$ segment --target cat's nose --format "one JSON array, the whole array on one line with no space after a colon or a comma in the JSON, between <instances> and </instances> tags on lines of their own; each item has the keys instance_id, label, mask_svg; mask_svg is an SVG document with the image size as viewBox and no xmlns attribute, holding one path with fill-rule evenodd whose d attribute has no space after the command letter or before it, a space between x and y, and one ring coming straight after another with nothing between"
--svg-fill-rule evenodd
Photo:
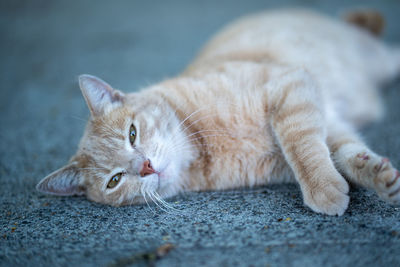
<instances>
[{"instance_id":1,"label":"cat's nose","mask_svg":"<svg viewBox=\"0 0 400 267\"><path fill-rule=\"evenodd\" d=\"M156 172L153 168L149 159L145 161L144 160L141 171L140 172L141 177L144 177L148 175L152 174Z\"/></svg>"}]
</instances>

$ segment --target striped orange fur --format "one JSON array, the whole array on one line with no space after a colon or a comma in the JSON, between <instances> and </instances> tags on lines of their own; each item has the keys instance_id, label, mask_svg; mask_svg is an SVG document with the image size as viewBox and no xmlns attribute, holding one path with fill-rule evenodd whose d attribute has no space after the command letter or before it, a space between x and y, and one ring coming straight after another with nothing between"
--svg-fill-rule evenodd
<instances>
[{"instance_id":1,"label":"striped orange fur","mask_svg":"<svg viewBox=\"0 0 400 267\"><path fill-rule=\"evenodd\" d=\"M60 195L85 194L90 200L115 206L148 202L154 202L162 208L171 208L164 199L187 190L213 190L255 186L271 183L293 181L299 183L306 205L316 212L333 215L343 215L348 205L348 181L374 189L384 199L397 205L400 201L400 174L388 161L371 151L357 135L356 128L382 117L382 104L377 96L380 84L395 77L400 71L400 51L387 46L359 27L305 10L281 10L260 13L243 18L226 27L221 33L215 36L194 61L181 75L144 89L139 92L127 94L116 90L100 79L89 75L80 75L80 86L92 115L76 153L67 165L44 178L37 187L40 191Z\"/></svg>"}]
</instances>

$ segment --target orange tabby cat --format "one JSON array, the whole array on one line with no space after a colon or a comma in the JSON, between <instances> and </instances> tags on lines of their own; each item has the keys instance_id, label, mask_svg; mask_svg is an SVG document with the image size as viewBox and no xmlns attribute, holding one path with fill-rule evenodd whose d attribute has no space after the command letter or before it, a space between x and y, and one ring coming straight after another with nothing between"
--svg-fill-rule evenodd
<instances>
[{"instance_id":1,"label":"orange tabby cat","mask_svg":"<svg viewBox=\"0 0 400 267\"><path fill-rule=\"evenodd\" d=\"M317 212L333 215L342 215L349 204L348 181L373 189L386 201L396 204L400 201L400 173L385 159L371 151L358 136L355 129L382 117L382 106L377 87L396 76L400 71L400 51L386 46L365 28L342 21L338 21L304 10L279 10L245 17L230 25L214 38L182 75L155 85L136 93L123 94L95 76L85 75L79 76L79 85L92 114L77 151L67 165L44 178L36 187L43 192L59 195L83 194L93 201L114 205L142 203L149 200L166 205L163 199L187 190L218 190L293 180L299 183L306 206ZM349 21L357 22L354 18L367 18L370 12L361 12L349 17Z\"/></svg>"}]
</instances>

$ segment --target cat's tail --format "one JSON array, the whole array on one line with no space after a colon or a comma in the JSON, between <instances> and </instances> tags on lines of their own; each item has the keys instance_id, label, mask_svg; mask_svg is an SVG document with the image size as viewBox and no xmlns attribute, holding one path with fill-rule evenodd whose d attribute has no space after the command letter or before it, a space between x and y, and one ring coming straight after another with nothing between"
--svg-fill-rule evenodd
<instances>
[{"instance_id":1,"label":"cat's tail","mask_svg":"<svg viewBox=\"0 0 400 267\"><path fill-rule=\"evenodd\" d=\"M342 18L347 22L351 24L355 25L372 34L378 37L381 36L385 27L385 20L383 15L378 11L374 9L368 8L363 8L361 9L357 9L349 10L342 14ZM384 73L384 81L391 80L395 78L400 77L400 47L396 46L398 47L390 48L384 52L384 62L387 62Z\"/></svg>"},{"instance_id":2,"label":"cat's tail","mask_svg":"<svg viewBox=\"0 0 400 267\"><path fill-rule=\"evenodd\" d=\"M361 28L371 33L376 36L381 36L384 29L385 24L385 20L383 15L378 11L374 9L356 9L348 11L342 16L344 20Z\"/></svg>"}]
</instances>

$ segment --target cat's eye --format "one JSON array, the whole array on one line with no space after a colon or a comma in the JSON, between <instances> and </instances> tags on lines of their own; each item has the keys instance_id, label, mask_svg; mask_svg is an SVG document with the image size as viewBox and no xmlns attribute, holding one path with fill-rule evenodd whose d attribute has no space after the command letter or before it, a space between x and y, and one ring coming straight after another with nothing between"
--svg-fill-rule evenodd
<instances>
[{"instance_id":1,"label":"cat's eye","mask_svg":"<svg viewBox=\"0 0 400 267\"><path fill-rule=\"evenodd\" d=\"M134 125L135 124L131 124L129 131L129 140L131 145L133 146L136 138L136 129Z\"/></svg>"},{"instance_id":2,"label":"cat's eye","mask_svg":"<svg viewBox=\"0 0 400 267\"><path fill-rule=\"evenodd\" d=\"M107 188L111 189L112 188L116 187L119 182L120 182L122 175L122 173L117 173L119 174L114 175L110 180L107 185Z\"/></svg>"}]
</instances>

